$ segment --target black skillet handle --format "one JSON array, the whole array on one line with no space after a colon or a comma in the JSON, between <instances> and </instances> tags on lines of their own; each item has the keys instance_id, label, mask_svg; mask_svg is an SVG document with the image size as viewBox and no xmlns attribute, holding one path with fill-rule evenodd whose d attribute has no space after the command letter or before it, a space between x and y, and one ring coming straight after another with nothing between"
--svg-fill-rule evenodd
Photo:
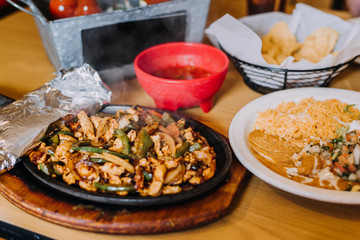
<instances>
[{"instance_id":1,"label":"black skillet handle","mask_svg":"<svg viewBox=\"0 0 360 240\"><path fill-rule=\"evenodd\" d=\"M26 239L27 240L52 240L52 239L42 235L33 232L7 223L2 221L0 221L0 237L1 239L14 240Z\"/></svg>"}]
</instances>

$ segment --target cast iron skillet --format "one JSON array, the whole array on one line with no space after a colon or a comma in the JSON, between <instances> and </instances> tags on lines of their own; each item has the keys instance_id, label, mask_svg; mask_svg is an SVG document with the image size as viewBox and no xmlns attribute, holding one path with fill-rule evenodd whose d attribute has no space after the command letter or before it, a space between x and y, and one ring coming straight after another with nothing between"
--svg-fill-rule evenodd
<instances>
[{"instance_id":1,"label":"cast iron skillet","mask_svg":"<svg viewBox=\"0 0 360 240\"><path fill-rule=\"evenodd\" d=\"M211 146L213 146L216 154L217 170L212 179L191 189L176 194L166 195L161 195L157 197L144 197L136 195L121 196L109 194L90 192L80 188L77 186L68 185L60 179L53 178L38 170L35 164L31 163L28 158L23 159L23 162L27 170L38 180L43 184L63 194L80 199L96 203L108 204L137 207L164 205L173 204L198 197L218 187L226 179L232 160L232 154L229 146L220 134L207 126L195 120L186 117L186 126L191 126L194 130L200 132L208 141ZM120 108L126 109L132 106L124 105L106 105L101 111L101 112L114 114ZM169 113L176 120L180 119L182 116ZM154 109L159 112L164 112L160 110ZM141 107L145 109L149 109L151 108Z\"/></svg>"}]
</instances>

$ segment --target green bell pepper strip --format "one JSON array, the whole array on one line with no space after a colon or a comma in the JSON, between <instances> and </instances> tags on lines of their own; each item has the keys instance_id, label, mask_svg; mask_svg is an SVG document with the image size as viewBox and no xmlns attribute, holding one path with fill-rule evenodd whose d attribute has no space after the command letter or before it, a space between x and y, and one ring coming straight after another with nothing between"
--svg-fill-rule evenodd
<instances>
[{"instance_id":1,"label":"green bell pepper strip","mask_svg":"<svg viewBox=\"0 0 360 240\"><path fill-rule=\"evenodd\" d=\"M165 114L164 112L161 118L160 125L164 126L165 127L166 127L171 124L176 122L174 120L166 111Z\"/></svg>"},{"instance_id":2,"label":"green bell pepper strip","mask_svg":"<svg viewBox=\"0 0 360 240\"><path fill-rule=\"evenodd\" d=\"M110 162L106 160L101 158L90 158L90 161L96 163L100 163L101 164L103 163Z\"/></svg>"},{"instance_id":3,"label":"green bell pepper strip","mask_svg":"<svg viewBox=\"0 0 360 240\"><path fill-rule=\"evenodd\" d=\"M136 130L140 127L135 123L130 123L123 128L121 129L125 132L127 132L131 130Z\"/></svg>"},{"instance_id":4,"label":"green bell pepper strip","mask_svg":"<svg viewBox=\"0 0 360 240\"><path fill-rule=\"evenodd\" d=\"M91 145L91 141L89 140L85 140L83 141L78 141L74 143L73 142L73 146L77 147L86 146L90 146Z\"/></svg>"},{"instance_id":5,"label":"green bell pepper strip","mask_svg":"<svg viewBox=\"0 0 360 240\"><path fill-rule=\"evenodd\" d=\"M176 123L177 127L178 125L179 130L181 130L185 129L185 119L181 118L183 119L178 120Z\"/></svg>"},{"instance_id":6,"label":"green bell pepper strip","mask_svg":"<svg viewBox=\"0 0 360 240\"><path fill-rule=\"evenodd\" d=\"M98 188L102 190L111 192L124 191L129 191L127 192L135 191L135 187L134 185L126 184L113 185L109 184L102 183L96 182L95 185Z\"/></svg>"},{"instance_id":7,"label":"green bell pepper strip","mask_svg":"<svg viewBox=\"0 0 360 240\"><path fill-rule=\"evenodd\" d=\"M114 133L115 137L120 139L124 148L123 147L122 153L125 154L129 154L131 152L131 148L130 141L128 137L125 133L125 132L119 129L116 129Z\"/></svg>"},{"instance_id":8,"label":"green bell pepper strip","mask_svg":"<svg viewBox=\"0 0 360 240\"><path fill-rule=\"evenodd\" d=\"M61 130L57 132L54 134L55 135L51 137L50 140L51 145L54 147L58 146L60 144L60 140L59 135L61 134L71 136L73 137L73 134L69 131L68 131Z\"/></svg>"},{"instance_id":9,"label":"green bell pepper strip","mask_svg":"<svg viewBox=\"0 0 360 240\"><path fill-rule=\"evenodd\" d=\"M48 149L47 153L52 156L55 156L54 151L50 149Z\"/></svg>"},{"instance_id":10,"label":"green bell pepper strip","mask_svg":"<svg viewBox=\"0 0 360 240\"><path fill-rule=\"evenodd\" d=\"M119 153L105 149L95 147L87 146L79 146L73 145L72 148L75 151L81 151L93 153L98 153L100 154L104 152L117 156L121 158L127 159L131 159L131 157L130 156Z\"/></svg>"},{"instance_id":11,"label":"green bell pepper strip","mask_svg":"<svg viewBox=\"0 0 360 240\"><path fill-rule=\"evenodd\" d=\"M145 129L141 129L138 135L136 143L137 150L136 152L138 156L138 157L142 158L145 157L151 147L153 143L152 139L150 137Z\"/></svg>"},{"instance_id":12,"label":"green bell pepper strip","mask_svg":"<svg viewBox=\"0 0 360 240\"><path fill-rule=\"evenodd\" d=\"M189 147L189 152L194 152L196 150L200 150L202 147L203 146L199 143L197 142L195 143Z\"/></svg>"},{"instance_id":13,"label":"green bell pepper strip","mask_svg":"<svg viewBox=\"0 0 360 240\"><path fill-rule=\"evenodd\" d=\"M52 136L50 140L51 146L55 147L59 145L60 143L59 135L57 134L53 136L53 138Z\"/></svg>"},{"instance_id":14,"label":"green bell pepper strip","mask_svg":"<svg viewBox=\"0 0 360 240\"><path fill-rule=\"evenodd\" d=\"M152 119L156 122L160 122L161 120L158 116L154 115L151 115Z\"/></svg>"},{"instance_id":15,"label":"green bell pepper strip","mask_svg":"<svg viewBox=\"0 0 360 240\"><path fill-rule=\"evenodd\" d=\"M118 118L120 118L126 115L130 115L130 113L126 112L119 112Z\"/></svg>"},{"instance_id":16,"label":"green bell pepper strip","mask_svg":"<svg viewBox=\"0 0 360 240\"><path fill-rule=\"evenodd\" d=\"M58 170L56 167L56 165L60 165L58 164L55 163L55 164L51 166L53 168L50 168L54 171L49 171L54 173L52 174L56 174L58 176L62 176L62 175Z\"/></svg>"},{"instance_id":17,"label":"green bell pepper strip","mask_svg":"<svg viewBox=\"0 0 360 240\"><path fill-rule=\"evenodd\" d=\"M57 132L56 135L63 134L64 135L73 136L73 134L69 131L67 131L61 130Z\"/></svg>"},{"instance_id":18,"label":"green bell pepper strip","mask_svg":"<svg viewBox=\"0 0 360 240\"><path fill-rule=\"evenodd\" d=\"M43 163L39 163L38 166L39 166L41 171L48 175L50 175L50 173L48 167Z\"/></svg>"},{"instance_id":19,"label":"green bell pepper strip","mask_svg":"<svg viewBox=\"0 0 360 240\"><path fill-rule=\"evenodd\" d=\"M38 165L41 171L50 176L54 174L58 175L59 176L61 175L55 167L56 166L50 165L52 164L48 164L41 162L43 163L39 163Z\"/></svg>"},{"instance_id":20,"label":"green bell pepper strip","mask_svg":"<svg viewBox=\"0 0 360 240\"><path fill-rule=\"evenodd\" d=\"M181 156L182 156L189 150L190 144L189 142L185 142L176 150L176 154L175 157L178 158Z\"/></svg>"},{"instance_id":21,"label":"green bell pepper strip","mask_svg":"<svg viewBox=\"0 0 360 240\"><path fill-rule=\"evenodd\" d=\"M143 174L146 181L151 181L152 180L153 176L152 174L146 171L143 171Z\"/></svg>"}]
</instances>

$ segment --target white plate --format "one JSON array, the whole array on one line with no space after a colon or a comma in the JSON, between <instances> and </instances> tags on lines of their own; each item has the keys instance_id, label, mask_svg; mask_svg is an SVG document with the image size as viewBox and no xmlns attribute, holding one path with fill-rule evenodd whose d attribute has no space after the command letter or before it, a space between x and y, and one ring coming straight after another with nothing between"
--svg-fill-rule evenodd
<instances>
[{"instance_id":1,"label":"white plate","mask_svg":"<svg viewBox=\"0 0 360 240\"><path fill-rule=\"evenodd\" d=\"M254 123L258 113L270 108L274 108L283 101L299 101L304 98L312 97L317 100L332 99L338 99L343 102L350 104L357 104L358 108L360 105L360 93L354 91L330 88L299 88L275 92L263 96L249 103L245 106L236 114L231 123L229 131L229 140L235 154L242 164L252 173L264 181L278 188L296 195L311 199L334 203L349 204L360 204L360 192L349 192L324 189L310 186L293 181L278 174L269 169L265 166L253 156L249 149L248 138L249 133L253 130Z\"/></svg>"}]
</instances>

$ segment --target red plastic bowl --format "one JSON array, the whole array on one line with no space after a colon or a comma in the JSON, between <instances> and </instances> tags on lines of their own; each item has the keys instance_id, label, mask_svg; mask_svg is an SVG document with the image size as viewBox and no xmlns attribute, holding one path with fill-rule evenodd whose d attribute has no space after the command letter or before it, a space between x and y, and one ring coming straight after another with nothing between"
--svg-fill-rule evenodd
<instances>
[{"instance_id":1,"label":"red plastic bowl","mask_svg":"<svg viewBox=\"0 0 360 240\"><path fill-rule=\"evenodd\" d=\"M221 86L225 79L229 64L228 57L220 50L214 47L205 44L184 42L174 42L157 45L149 48L143 51L135 58L134 63L135 72L139 82L143 88L154 100L157 107L166 110L175 111L179 108L184 108L200 106L204 112L209 112L212 107L214 96ZM204 69L212 73L210 76L188 80L180 80L166 79L150 75L157 70L176 66L191 66Z\"/></svg>"}]
</instances>

